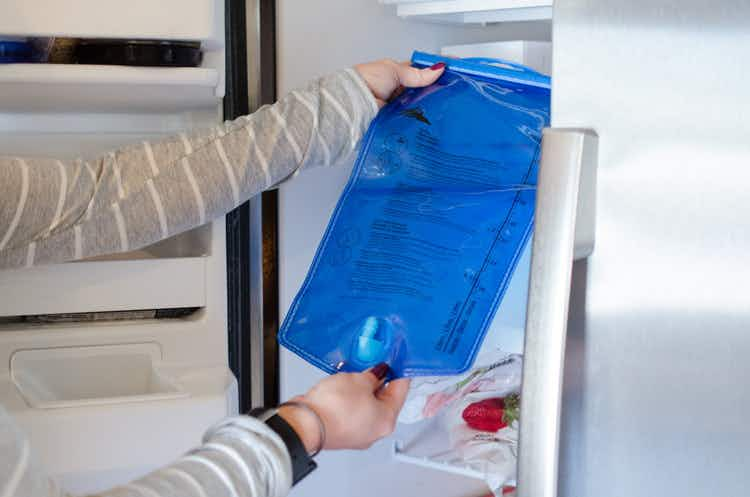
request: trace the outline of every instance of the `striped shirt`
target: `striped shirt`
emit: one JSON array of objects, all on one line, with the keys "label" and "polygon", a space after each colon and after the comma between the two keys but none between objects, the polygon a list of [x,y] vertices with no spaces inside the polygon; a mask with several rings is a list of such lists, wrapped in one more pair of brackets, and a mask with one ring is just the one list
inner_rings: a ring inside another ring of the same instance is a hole
[{"label": "striped shirt", "polygon": [[94,160],[60,160],[52,158],[0,157],[0,269],[55,263],[138,249],[203,224],[226,213],[256,194],[274,186],[306,167],[332,164],[351,153],[377,111],[377,105],[365,83],[352,68],[314,82],[304,90],[295,91],[275,104],[212,129],[176,136],[162,141],[138,143],[103,155]]},{"label": "striped shirt", "polygon": [[[263,190],[274,187],[303,168],[334,164],[352,153],[377,111],[377,104],[363,80],[352,68],[313,82],[305,89],[294,91],[275,104],[212,129],[179,135],[159,142],[141,142],[101,156],[95,160],[60,160],[52,158],[0,157],[0,269],[49,264],[138,249],[200,225],[222,215]],[[106,497],[126,496],[149,497],[279,497],[287,494],[292,482],[290,457],[281,439],[262,422],[241,416],[227,419],[207,432],[203,445],[167,467],[158,470],[137,481],[100,494]],[[0,497],[66,495],[62,489],[35,466],[28,440],[12,422],[12,415],[0,406]]]}]

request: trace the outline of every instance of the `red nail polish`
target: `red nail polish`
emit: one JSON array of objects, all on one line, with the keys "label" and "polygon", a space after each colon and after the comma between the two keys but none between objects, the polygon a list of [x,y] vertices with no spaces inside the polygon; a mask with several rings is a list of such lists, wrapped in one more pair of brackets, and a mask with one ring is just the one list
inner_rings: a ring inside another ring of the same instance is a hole
[{"label": "red nail polish", "polygon": [[373,375],[379,380],[383,380],[387,375],[390,369],[386,363],[380,363],[374,367],[370,370]]},{"label": "red nail polish", "polygon": [[439,70],[445,67],[446,64],[443,62],[439,62],[429,67],[429,69],[434,71]]}]

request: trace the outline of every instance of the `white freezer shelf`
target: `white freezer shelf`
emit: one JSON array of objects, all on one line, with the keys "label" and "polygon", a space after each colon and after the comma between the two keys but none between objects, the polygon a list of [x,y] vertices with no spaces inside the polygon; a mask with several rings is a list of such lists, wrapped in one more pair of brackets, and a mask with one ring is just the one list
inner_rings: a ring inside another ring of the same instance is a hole
[{"label": "white freezer shelf", "polygon": [[206,257],[185,257],[181,258],[162,258],[71,263],[0,272],[0,316],[9,316],[176,308],[201,307],[206,306]]},{"label": "white freezer shelf", "polygon": [[470,467],[438,462],[432,460],[426,457],[422,458],[408,455],[402,452],[400,442],[396,441],[394,444],[394,458],[402,462],[437,470],[460,475],[475,479],[481,480],[485,477],[481,472],[477,471]]},{"label": "white freezer shelf", "polygon": [[218,70],[213,68],[154,68],[114,66],[43,64],[0,64],[0,112],[159,112],[189,110],[217,105],[223,95],[223,86]]},{"label": "white freezer shelf", "polygon": [[[430,459],[425,457],[410,456],[402,451],[401,442],[397,441],[393,444],[394,458],[399,461],[406,463],[433,469],[449,473],[456,474],[479,480],[485,480],[485,474],[469,465],[462,465],[436,461]],[[504,483],[504,487],[514,487],[518,484],[514,479]]]},{"label": "white freezer shelf", "polygon": [[552,10],[553,0],[379,0],[385,4],[392,4],[397,6],[397,14],[401,17],[429,21],[460,24],[480,24],[504,22],[545,20],[552,19]]},{"label": "white freezer shelf", "polygon": [[2,14],[0,18],[0,34],[22,36],[61,36],[77,38],[158,39],[207,41],[209,46],[223,46],[223,0],[130,0],[126,2],[118,0],[71,0],[63,2],[58,0],[24,0],[3,3]]}]

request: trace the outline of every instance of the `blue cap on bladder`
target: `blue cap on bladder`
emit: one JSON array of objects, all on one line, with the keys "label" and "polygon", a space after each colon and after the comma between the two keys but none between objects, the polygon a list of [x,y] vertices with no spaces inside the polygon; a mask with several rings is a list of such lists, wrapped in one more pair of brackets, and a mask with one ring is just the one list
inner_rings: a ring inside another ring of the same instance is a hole
[{"label": "blue cap on bladder", "polygon": [[369,365],[377,363],[384,359],[386,350],[386,331],[378,318],[371,316],[366,318],[355,338],[353,355],[353,359],[357,362],[363,365]]}]

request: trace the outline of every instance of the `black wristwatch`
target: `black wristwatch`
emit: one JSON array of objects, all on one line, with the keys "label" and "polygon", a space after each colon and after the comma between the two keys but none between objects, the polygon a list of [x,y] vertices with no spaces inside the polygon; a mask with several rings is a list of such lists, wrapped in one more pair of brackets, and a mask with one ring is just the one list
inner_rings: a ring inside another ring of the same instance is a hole
[{"label": "black wristwatch", "polygon": [[285,444],[291,457],[293,478],[293,485],[295,485],[318,467],[313,458],[308,453],[298,434],[294,430],[278,413],[278,409],[261,407],[251,410],[249,415],[258,419],[264,422],[279,435]]}]

